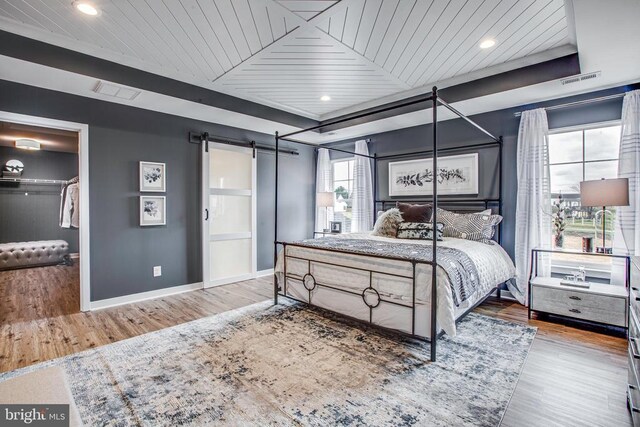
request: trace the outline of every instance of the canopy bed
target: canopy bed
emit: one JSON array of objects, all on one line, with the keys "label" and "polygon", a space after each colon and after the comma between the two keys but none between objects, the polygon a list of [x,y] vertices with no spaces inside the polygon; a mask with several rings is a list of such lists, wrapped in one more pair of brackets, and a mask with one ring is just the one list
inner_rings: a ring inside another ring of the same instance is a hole
[{"label": "canopy bed", "polygon": [[[373,164],[374,223],[377,211],[394,207],[397,201],[430,204],[433,240],[410,240],[372,236],[366,232],[299,241],[280,241],[278,234],[278,188],[279,166],[276,154],[275,176],[274,304],[281,297],[324,309],[388,330],[431,343],[431,360],[436,361],[436,339],[443,333],[455,334],[455,324],[515,274],[513,263],[500,244],[502,237],[500,220],[495,223],[496,232],[483,242],[451,237],[439,238],[439,217],[446,219],[453,213],[440,208],[445,207],[456,212],[470,212],[484,209],[484,218],[502,217],[502,138],[496,137],[444,101],[434,86],[431,94],[403,103],[359,114],[283,135],[275,134],[275,152],[279,153],[281,141],[306,145],[315,145],[291,138],[295,135],[414,104],[430,102],[433,116],[432,145],[418,151],[383,156],[359,154],[336,147],[326,146],[321,148],[368,158]],[[489,148],[498,149],[494,176],[497,180],[497,197],[464,197],[452,195],[439,195],[439,179],[434,179],[442,153],[463,154]],[[414,158],[423,155],[431,156],[430,165],[434,173],[428,184],[431,194],[411,201],[406,197],[378,199],[378,162]],[[488,142],[463,146],[438,148],[438,109],[439,105],[444,107],[488,137]]]}]

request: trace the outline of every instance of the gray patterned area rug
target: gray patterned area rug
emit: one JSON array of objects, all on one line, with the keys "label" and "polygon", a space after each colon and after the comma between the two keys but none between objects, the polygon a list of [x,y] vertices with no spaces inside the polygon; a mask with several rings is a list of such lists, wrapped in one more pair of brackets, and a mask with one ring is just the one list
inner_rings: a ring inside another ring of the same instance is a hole
[{"label": "gray patterned area rug", "polygon": [[430,363],[428,344],[384,334],[330,315],[293,304],[272,305],[264,302],[0,375],[1,380],[52,365],[63,366],[85,425],[149,426],[202,425],[344,425],[495,426],[499,424],[515,387],[535,334],[535,329],[472,313],[459,324],[459,333],[455,338],[443,337],[438,341],[438,361]]}]

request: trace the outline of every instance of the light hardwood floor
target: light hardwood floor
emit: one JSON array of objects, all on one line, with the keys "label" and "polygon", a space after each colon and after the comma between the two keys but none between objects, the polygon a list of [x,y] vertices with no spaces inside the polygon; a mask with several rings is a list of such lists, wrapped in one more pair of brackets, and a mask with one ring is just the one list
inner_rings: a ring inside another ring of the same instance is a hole
[{"label": "light hardwood floor", "polygon": [[[78,271],[77,267],[46,267],[0,273],[0,372],[10,370],[95,347],[269,299],[273,295],[270,278],[259,279],[86,313],[78,313]],[[503,421],[502,426],[630,426],[631,422],[626,407],[626,339],[565,325],[536,319],[528,321],[526,309],[516,303],[504,300],[490,299],[475,310],[479,313],[539,328],[523,371]]]}]

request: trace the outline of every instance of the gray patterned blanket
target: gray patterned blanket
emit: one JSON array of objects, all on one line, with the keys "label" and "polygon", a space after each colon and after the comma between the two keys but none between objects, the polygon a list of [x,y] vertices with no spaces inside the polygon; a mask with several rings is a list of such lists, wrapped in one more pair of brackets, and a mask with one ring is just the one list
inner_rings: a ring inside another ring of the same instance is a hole
[{"label": "gray patterned blanket", "polygon": [[[321,239],[312,239],[290,242],[292,244],[312,248],[326,249],[364,255],[369,255],[393,257],[411,261],[432,262],[432,247],[428,245],[420,245],[362,239],[338,238],[325,237]],[[454,304],[458,306],[477,290],[479,283],[479,274],[475,264],[466,253],[458,249],[439,246],[437,250],[437,265],[445,271],[449,278]]]}]

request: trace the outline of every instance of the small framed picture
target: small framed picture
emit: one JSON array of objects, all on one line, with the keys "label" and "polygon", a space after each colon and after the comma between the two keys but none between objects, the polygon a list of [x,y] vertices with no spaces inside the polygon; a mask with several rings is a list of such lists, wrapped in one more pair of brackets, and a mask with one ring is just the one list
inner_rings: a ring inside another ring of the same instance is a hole
[{"label": "small framed picture", "polygon": [[149,226],[166,225],[166,196],[140,196],[140,226]]},{"label": "small framed picture", "polygon": [[331,221],[330,223],[330,227],[331,233],[341,233],[342,229],[342,223],[337,221]]},{"label": "small framed picture", "polygon": [[164,163],[149,162],[145,161],[139,161],[140,187],[140,192],[166,192],[166,164]]}]

